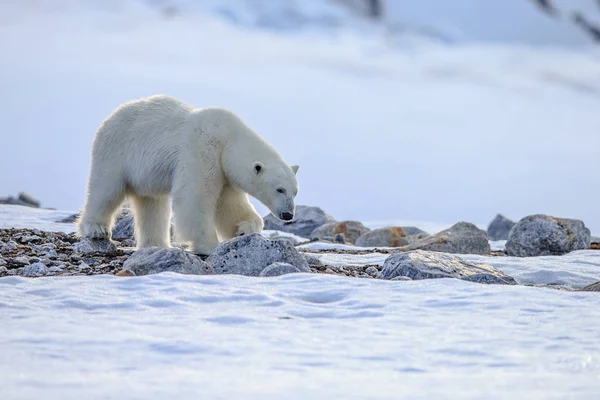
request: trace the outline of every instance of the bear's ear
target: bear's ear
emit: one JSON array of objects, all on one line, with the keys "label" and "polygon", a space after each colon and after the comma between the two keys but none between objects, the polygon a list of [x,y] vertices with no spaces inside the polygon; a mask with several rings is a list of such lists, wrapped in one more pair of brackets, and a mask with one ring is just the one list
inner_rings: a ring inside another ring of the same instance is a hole
[{"label": "bear's ear", "polygon": [[264,167],[262,163],[258,162],[255,162],[254,165],[254,169],[256,173],[256,174],[260,174],[263,170]]},{"label": "bear's ear", "polygon": [[299,166],[297,165],[291,165],[291,169],[293,170],[296,175],[299,168]]}]

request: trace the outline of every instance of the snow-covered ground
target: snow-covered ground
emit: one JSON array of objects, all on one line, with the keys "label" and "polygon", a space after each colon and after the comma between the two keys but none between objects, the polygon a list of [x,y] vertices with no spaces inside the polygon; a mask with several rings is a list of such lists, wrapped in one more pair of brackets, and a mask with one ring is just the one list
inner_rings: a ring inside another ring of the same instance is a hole
[{"label": "snow-covered ground", "polygon": [[14,400],[36,398],[137,399],[160,398],[195,399],[335,399],[462,398],[595,399],[600,389],[600,348],[598,342],[600,297],[595,293],[579,293],[526,287],[481,285],[451,279],[405,282],[395,282],[320,275],[299,274],[273,278],[252,278],[237,276],[187,276],[165,273],[152,276],[128,278],[109,276],[24,279],[16,277],[0,278],[0,382],[3,398]]},{"label": "snow-covered ground", "polygon": [[[83,205],[93,136],[101,121],[121,102],[156,93],[168,93],[198,106],[220,105],[232,108],[279,149],[290,163],[300,164],[298,204],[319,205],[340,220],[428,220],[450,225],[460,219],[486,225],[499,211],[514,220],[535,212],[582,219],[596,233],[600,232],[599,188],[600,127],[600,54],[598,48],[536,48],[528,44],[476,41],[454,44],[393,42],[362,25],[336,31],[308,29],[285,35],[274,29],[258,29],[251,23],[236,23],[211,7],[220,2],[197,3],[171,18],[135,0],[117,2],[75,1],[0,2],[1,89],[4,95],[0,101],[2,155],[0,185],[5,195],[25,190],[39,197],[44,206],[78,210]],[[263,7],[273,7],[274,2],[262,1]],[[322,4],[314,0],[295,4]],[[535,16],[545,22],[544,15],[536,11]]]}]

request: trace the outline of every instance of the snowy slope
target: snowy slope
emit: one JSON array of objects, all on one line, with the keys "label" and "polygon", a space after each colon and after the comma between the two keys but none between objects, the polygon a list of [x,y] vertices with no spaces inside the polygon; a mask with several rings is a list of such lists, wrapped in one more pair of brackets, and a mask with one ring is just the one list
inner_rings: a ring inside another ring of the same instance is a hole
[{"label": "snowy slope", "polygon": [[600,149],[598,102],[600,94],[600,58],[598,52],[481,44],[448,47],[432,43],[404,50],[391,47],[374,34],[359,38],[348,32],[336,37],[315,31],[283,36],[272,30],[237,24],[203,8],[167,19],[154,8],[136,1],[120,2],[63,1],[57,2],[0,2],[0,30],[2,59],[0,86],[6,95],[0,101],[2,155],[0,185],[5,194],[24,190],[39,196],[44,206],[78,210],[83,204],[93,134],[102,120],[121,102],[156,93],[168,93],[198,106],[223,105],[236,111],[281,151],[289,162],[301,164],[299,204],[320,205],[337,219],[438,221],[446,226],[463,219],[485,226],[498,211],[516,220],[532,212],[583,219],[593,232],[600,232],[600,212],[596,203],[600,182],[597,171]]}]

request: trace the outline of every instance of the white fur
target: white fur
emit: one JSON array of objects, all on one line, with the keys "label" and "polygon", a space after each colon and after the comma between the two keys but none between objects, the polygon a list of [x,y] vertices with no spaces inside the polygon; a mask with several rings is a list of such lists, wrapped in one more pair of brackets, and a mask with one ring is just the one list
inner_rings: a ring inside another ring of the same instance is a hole
[{"label": "white fur", "polygon": [[[172,207],[174,214],[174,228],[178,240],[189,242],[193,251],[207,255],[218,245],[219,239],[226,240],[237,235],[263,231],[263,220],[248,199],[248,193],[266,205],[276,217],[295,212],[294,199],[299,189],[295,174],[299,167],[288,165],[276,150],[232,112],[223,108],[213,107],[200,109],[168,96],[158,95],[122,104],[100,126],[94,139],[86,203],[78,224],[78,235],[94,238],[110,238],[115,214],[126,197],[130,198],[135,218],[135,234],[139,248],[154,246],[170,247],[169,231]],[[283,195],[276,189],[285,190]]]}]

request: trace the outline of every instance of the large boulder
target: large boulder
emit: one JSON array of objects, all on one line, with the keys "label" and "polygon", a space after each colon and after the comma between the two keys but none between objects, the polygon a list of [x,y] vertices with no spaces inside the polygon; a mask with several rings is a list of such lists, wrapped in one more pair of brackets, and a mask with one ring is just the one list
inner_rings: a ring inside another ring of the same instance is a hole
[{"label": "large boulder", "polygon": [[398,253],[390,255],[384,263],[383,268],[379,276],[382,279],[391,280],[398,277],[407,277],[413,280],[444,278],[454,278],[473,282],[489,284],[503,284],[514,285],[518,283],[515,280],[501,271],[489,265],[464,260],[458,256],[451,254],[419,250],[415,250],[404,253]]},{"label": "large boulder", "polygon": [[398,247],[407,245],[410,243],[404,230],[400,227],[387,227],[375,229],[362,235],[356,240],[355,245],[362,247]]},{"label": "large boulder", "polygon": [[460,254],[489,254],[491,250],[487,234],[486,232],[478,228],[474,224],[467,222],[458,222],[449,228],[436,234],[417,241],[406,246],[401,247],[400,250],[404,251],[417,250],[417,249],[424,250]]},{"label": "large boulder", "polygon": [[354,244],[359,237],[364,234],[371,231],[371,230],[358,221],[354,221],[346,220],[348,221],[335,222],[331,222],[323,225],[315,229],[310,236],[311,239],[328,239],[333,240],[337,234],[342,234],[346,242]]},{"label": "large boulder", "polygon": [[506,245],[506,252],[511,256],[524,257],[554,255],[562,255],[575,250],[582,250],[590,248],[590,231],[581,220],[558,218],[552,216],[540,214],[536,214],[522,218],[511,230]]},{"label": "large boulder", "polygon": [[209,264],[202,260],[199,256],[179,248],[168,248],[151,247],[141,249],[133,253],[123,264],[123,269],[131,272],[135,275],[144,275],[155,274],[163,272],[174,272],[183,274],[198,275],[207,275],[212,274],[212,269]]},{"label": "large boulder", "polygon": [[312,272],[305,258],[296,249],[293,245],[286,241],[268,239],[257,233],[240,236],[221,243],[217,247],[205,261],[211,265],[216,274],[236,274],[250,276],[260,276],[261,272],[272,264],[277,262],[289,264],[298,269],[299,272]]},{"label": "large boulder", "polygon": [[263,218],[265,230],[277,230],[294,234],[306,238],[310,238],[311,233],[317,228],[327,223],[336,221],[333,217],[318,207],[299,205],[296,208],[296,212],[292,221],[283,221],[271,214],[269,214]]},{"label": "large boulder", "polygon": [[507,218],[501,214],[497,214],[495,218],[491,222],[488,227],[487,232],[489,239],[494,241],[499,240],[507,240],[509,233],[511,229],[515,224],[515,222]]}]

